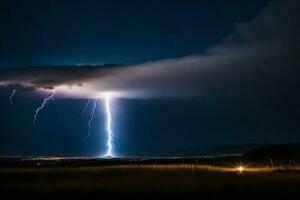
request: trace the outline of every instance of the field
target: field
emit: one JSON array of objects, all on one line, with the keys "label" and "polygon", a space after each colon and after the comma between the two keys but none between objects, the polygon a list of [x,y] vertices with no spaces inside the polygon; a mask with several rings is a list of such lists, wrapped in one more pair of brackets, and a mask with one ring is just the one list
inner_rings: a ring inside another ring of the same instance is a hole
[{"label": "field", "polygon": [[0,169],[0,189],[2,193],[7,193],[11,195],[31,195],[49,197],[53,195],[69,195],[78,197],[89,195],[110,194],[116,197],[120,195],[140,196],[147,195],[153,195],[157,197],[163,196],[194,195],[205,197],[209,199],[221,199],[225,197],[235,198],[240,197],[246,198],[259,197],[263,198],[288,197],[297,194],[300,186],[300,174],[298,168],[275,167],[271,168],[261,167],[253,167],[229,165],[225,166],[218,166],[194,163],[171,162],[161,163],[156,162],[151,164],[152,161],[138,163],[138,161],[130,162],[126,162],[118,161],[117,163],[111,162],[93,161],[95,162],[86,161],[80,164],[74,164],[74,161],[66,163],[59,161],[31,161],[23,166],[12,167],[2,166]]}]

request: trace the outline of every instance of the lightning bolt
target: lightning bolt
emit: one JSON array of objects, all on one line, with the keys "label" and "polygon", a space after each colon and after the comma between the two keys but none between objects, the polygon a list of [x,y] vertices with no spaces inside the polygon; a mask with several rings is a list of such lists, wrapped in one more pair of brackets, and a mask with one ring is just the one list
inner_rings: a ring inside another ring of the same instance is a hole
[{"label": "lightning bolt", "polygon": [[88,122],[88,136],[92,135],[91,134],[91,123],[93,120],[95,115],[95,111],[97,106],[97,102],[98,100],[97,98],[94,102],[91,116],[89,121]]},{"label": "lightning bolt", "polygon": [[108,95],[107,94],[104,98],[105,107],[107,119],[106,124],[107,140],[107,144],[106,142],[107,148],[106,157],[112,157],[113,155],[112,151],[113,145],[114,136],[112,130],[111,123],[112,125],[112,117],[110,107],[110,96]]},{"label": "lightning bolt", "polygon": [[53,91],[48,97],[43,100],[43,102],[40,107],[37,108],[35,112],[33,120],[33,124],[35,125],[39,112],[44,108],[46,104],[49,100],[53,100],[53,97],[55,93],[55,91]]},{"label": "lightning bolt", "polygon": [[9,100],[12,107],[13,105],[12,99],[16,91],[16,89],[14,89],[11,94],[9,98]]},{"label": "lightning bolt", "polygon": [[89,98],[85,105],[84,105],[83,109],[79,118],[83,115],[88,106],[91,99]]}]

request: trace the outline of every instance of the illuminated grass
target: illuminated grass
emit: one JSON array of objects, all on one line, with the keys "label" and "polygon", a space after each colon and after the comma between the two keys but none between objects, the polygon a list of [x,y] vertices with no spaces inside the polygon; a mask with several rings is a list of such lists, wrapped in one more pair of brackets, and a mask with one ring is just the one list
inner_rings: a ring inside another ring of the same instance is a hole
[{"label": "illuminated grass", "polygon": [[299,166],[288,170],[284,167],[264,168],[252,168],[248,166],[244,168],[242,174],[237,166],[231,167],[226,167],[207,165],[185,164],[145,164],[141,165],[135,164],[125,164],[123,165],[116,165],[110,166],[94,167],[36,168],[20,168],[0,169],[0,190],[12,190],[31,191],[46,192],[69,191],[83,192],[92,191],[148,192],[155,191],[165,192],[172,191],[176,192],[193,191],[221,191],[225,192],[230,191],[244,191],[248,190],[255,191],[267,191],[271,192],[298,191],[298,187],[300,183],[300,175]]}]

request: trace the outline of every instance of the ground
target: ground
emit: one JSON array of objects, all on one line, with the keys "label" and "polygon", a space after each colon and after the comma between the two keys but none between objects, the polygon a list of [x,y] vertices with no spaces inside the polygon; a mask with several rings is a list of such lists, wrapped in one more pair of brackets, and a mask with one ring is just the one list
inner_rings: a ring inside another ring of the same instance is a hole
[{"label": "ground", "polygon": [[46,197],[59,194],[70,195],[75,197],[91,195],[105,195],[109,194],[115,197],[127,195],[137,196],[148,195],[154,195],[155,197],[164,196],[194,195],[204,197],[211,199],[235,198],[239,197],[246,198],[272,198],[291,197],[298,194],[300,182],[300,172],[298,168],[274,167],[252,167],[244,166],[242,171],[240,166],[231,165],[223,166],[218,166],[199,163],[176,163],[172,162],[160,163],[156,161],[140,162],[136,161],[126,162],[106,162],[98,161],[94,162],[86,161],[70,161],[66,163],[59,161],[43,161],[35,160],[23,165],[14,167],[2,165],[0,169],[0,189],[2,194],[7,193],[11,195],[25,195],[27,194]]}]

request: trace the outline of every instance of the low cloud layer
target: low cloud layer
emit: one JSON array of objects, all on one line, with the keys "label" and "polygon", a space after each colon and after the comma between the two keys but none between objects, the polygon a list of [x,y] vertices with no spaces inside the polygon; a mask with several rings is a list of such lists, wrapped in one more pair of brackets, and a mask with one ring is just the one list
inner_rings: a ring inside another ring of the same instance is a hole
[{"label": "low cloud layer", "polygon": [[93,97],[100,92],[116,92],[129,97],[162,97],[203,96],[208,94],[231,98],[231,97],[240,98],[266,97],[275,98],[281,97],[298,98],[298,87],[300,83],[300,51],[299,42],[300,29],[298,24],[300,4],[297,0],[286,0],[282,1],[275,1],[262,10],[251,22],[236,24],[236,31],[231,35],[225,38],[222,43],[209,49],[203,54],[165,60],[130,66],[84,66],[52,67],[17,69],[1,69],[0,74],[0,84],[5,87],[20,88],[30,90],[40,90],[49,89],[66,90],[63,95],[67,98],[71,96],[84,97]]}]

